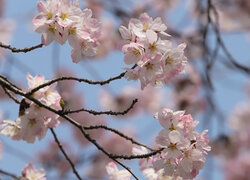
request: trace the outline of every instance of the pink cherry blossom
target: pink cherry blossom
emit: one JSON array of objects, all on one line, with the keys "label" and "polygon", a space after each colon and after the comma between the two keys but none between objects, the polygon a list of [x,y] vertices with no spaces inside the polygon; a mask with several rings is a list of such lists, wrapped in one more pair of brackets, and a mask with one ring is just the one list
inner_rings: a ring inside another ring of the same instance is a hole
[{"label": "pink cherry blossom", "polygon": [[100,22],[96,19],[92,17],[92,11],[89,9],[80,10],[80,1],[78,0],[73,2],[70,0],[48,0],[46,1],[39,1],[37,7],[39,14],[33,18],[34,31],[38,33],[42,33],[42,43],[47,46],[54,40],[62,45],[68,40],[72,48],[72,58],[73,62],[77,63],[83,58],[96,55],[97,47],[99,43],[98,41],[101,35],[101,26]]},{"label": "pink cherry blossom", "polygon": [[[43,88],[41,88],[33,94],[33,97],[39,100],[46,105],[56,109],[57,110],[61,109],[60,103],[61,97],[57,91],[55,90],[56,84],[55,82],[53,85],[47,86]],[[46,82],[47,82],[44,77],[44,76],[39,75],[32,77],[28,72],[27,77],[29,89],[30,90]]]},{"label": "pink cherry blossom", "polygon": [[191,115],[184,115],[184,112],[180,111],[174,112],[169,109],[163,108],[160,112],[156,113],[155,118],[159,120],[164,129],[160,131],[160,132],[156,138],[156,142],[159,146],[164,148],[162,155],[157,157],[156,161],[153,163],[156,170],[164,169],[164,174],[171,176],[176,175],[181,177],[185,179],[192,179],[197,176],[199,170],[204,167],[206,153],[212,149],[208,144],[209,140],[207,134],[207,130],[203,131],[200,135],[195,129],[198,122],[193,120]]},{"label": "pink cherry blossom", "polygon": [[[24,140],[29,143],[34,143],[36,136],[40,140],[44,138],[48,129],[48,128],[52,128],[56,127],[61,123],[58,119],[59,116],[48,110],[37,105],[33,102],[29,102],[28,100],[24,99],[22,101],[26,105],[23,105],[21,102],[19,116],[15,121],[4,120],[1,126],[0,133],[6,136],[10,136],[14,140]],[[60,110],[61,108],[60,102],[61,98],[59,94],[55,89],[55,84],[40,89],[31,95],[42,103],[56,110]],[[27,73],[28,87],[29,85],[28,91],[46,82],[45,78],[40,75],[34,77]],[[24,111],[23,108],[22,106],[25,106]]]},{"label": "pink cherry blossom", "polygon": [[36,169],[34,168],[32,163],[31,162],[29,163],[23,168],[22,173],[21,180],[46,180],[45,173],[46,172],[42,169]]},{"label": "pink cherry blossom", "polygon": [[125,64],[129,65],[130,64],[135,64],[142,59],[144,52],[143,48],[140,44],[131,42],[130,44],[124,45],[122,50],[125,54],[124,60]]},{"label": "pink cherry blossom", "polygon": [[130,180],[131,178],[131,174],[126,170],[119,170],[116,165],[115,163],[111,162],[106,166],[106,168],[109,178],[109,180]]},{"label": "pink cherry blossom", "polygon": [[154,20],[145,13],[142,13],[139,19],[131,19],[127,29],[125,26],[121,26],[119,30],[123,39],[125,43],[122,48],[122,50],[125,54],[124,59],[125,64],[134,64],[139,65],[133,69],[124,68],[127,72],[124,77],[130,80],[135,80],[139,79],[141,83],[141,89],[144,89],[149,83],[153,86],[158,86],[162,84],[167,84],[175,77],[179,74],[184,72],[185,67],[187,63],[187,59],[184,54],[184,50],[186,46],[184,43],[177,46],[178,47],[173,47],[172,43],[167,39],[169,35],[164,31],[168,28],[166,26],[159,17]]}]

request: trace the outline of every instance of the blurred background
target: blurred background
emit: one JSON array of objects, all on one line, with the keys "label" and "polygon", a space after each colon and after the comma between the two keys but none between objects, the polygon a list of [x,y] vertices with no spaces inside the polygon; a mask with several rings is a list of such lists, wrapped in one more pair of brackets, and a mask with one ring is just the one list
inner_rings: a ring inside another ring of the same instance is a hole
[{"label": "blurred background", "polygon": [[[28,72],[34,76],[38,74],[44,75],[47,80],[66,75],[93,80],[105,80],[124,72],[125,65],[123,61],[124,55],[121,51],[121,39],[118,29],[120,25],[127,26],[129,18],[138,18],[141,13],[146,12],[153,18],[161,17],[167,26],[167,33],[171,35],[170,40],[176,44],[184,42],[188,45],[184,53],[188,59],[186,73],[174,79],[169,85],[162,88],[154,88],[149,86],[142,91],[138,81],[128,81],[124,78],[112,82],[106,86],[92,85],[68,81],[58,84],[58,89],[66,103],[66,107],[72,109],[78,109],[82,107],[95,110],[108,110],[121,111],[125,109],[131,104],[133,99],[138,98],[138,102],[131,112],[124,116],[93,116],[86,113],[72,114],[72,118],[85,125],[104,124],[117,129],[125,133],[139,141],[150,146],[154,146],[154,140],[161,128],[157,120],[153,118],[155,112],[162,107],[167,107],[176,110],[185,110],[187,114],[192,114],[195,120],[199,120],[198,131],[208,129],[212,150],[207,158],[206,166],[196,179],[209,179],[244,180],[249,179],[250,157],[249,149],[250,145],[250,63],[249,55],[250,8],[250,0],[215,0],[211,1],[201,0],[133,0],[124,1],[114,0],[81,0],[81,7],[92,9],[94,17],[99,19],[102,23],[102,36],[97,56],[84,59],[76,65],[71,59],[71,49],[67,42],[62,46],[55,42],[50,45],[25,53],[13,53],[0,47],[0,73],[24,89],[28,87],[26,77]],[[25,164],[32,161],[37,168],[45,168],[47,175],[47,179],[76,179],[69,166],[54,142],[52,135],[48,132],[45,138],[32,144],[21,141],[15,141],[1,135],[2,153],[0,161],[0,169],[19,175]],[[0,0],[0,42],[18,48],[30,47],[41,43],[41,35],[33,32],[32,19],[37,13],[36,6],[38,1],[32,1]],[[77,169],[84,179],[92,180],[106,178],[105,166],[110,160],[85,140],[81,136],[70,124],[62,119],[62,123],[55,130],[63,145],[76,165]],[[94,130],[92,135],[106,148],[111,152],[125,154],[131,154],[132,144],[108,132]],[[0,87],[0,119],[16,120],[20,106],[9,99]],[[144,179],[139,169],[138,160],[123,162],[130,167],[140,179]],[[4,180],[10,178],[0,174],[0,178]],[[83,122],[84,117],[89,120]]]}]

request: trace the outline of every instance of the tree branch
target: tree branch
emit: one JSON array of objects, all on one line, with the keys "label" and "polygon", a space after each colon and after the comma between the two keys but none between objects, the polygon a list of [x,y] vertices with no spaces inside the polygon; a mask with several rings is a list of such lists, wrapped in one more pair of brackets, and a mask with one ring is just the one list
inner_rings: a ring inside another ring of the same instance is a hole
[{"label": "tree branch", "polygon": [[54,132],[53,128],[50,128],[51,132],[52,133],[56,143],[57,143],[58,146],[64,156],[71,166],[71,167],[73,171],[73,172],[79,180],[83,180],[82,179],[76,169],[73,162],[71,160],[64,149],[62,145],[57,137],[56,133]]},{"label": "tree branch", "polygon": [[21,52],[26,53],[33,50],[43,47],[43,44],[41,44],[34,46],[21,49],[16,48],[9,45],[6,45],[1,42],[0,43],[0,47],[3,48],[11,50],[13,53],[17,53]]},{"label": "tree branch", "polygon": [[111,111],[98,111],[90,110],[82,108],[83,109],[75,110],[63,111],[63,114],[67,115],[69,114],[83,112],[81,111],[87,112],[94,115],[104,115],[102,114],[109,115],[115,115],[113,116],[123,115],[127,114],[134,106],[138,101],[137,99],[134,99],[129,107],[125,110],[121,112],[116,112],[109,110]]}]

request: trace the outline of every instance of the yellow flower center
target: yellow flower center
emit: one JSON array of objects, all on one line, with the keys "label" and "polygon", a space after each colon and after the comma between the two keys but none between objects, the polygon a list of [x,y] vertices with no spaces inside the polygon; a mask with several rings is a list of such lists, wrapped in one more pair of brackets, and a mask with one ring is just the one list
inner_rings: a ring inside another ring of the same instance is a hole
[{"label": "yellow flower center", "polygon": [[70,27],[68,30],[69,35],[73,35],[76,34],[76,27]]},{"label": "yellow flower center", "polygon": [[49,11],[46,13],[47,19],[52,19],[53,15],[54,14],[50,11]]},{"label": "yellow flower center", "polygon": [[170,148],[172,150],[177,149],[176,144],[170,143],[171,144],[167,147]]},{"label": "yellow flower center", "polygon": [[176,129],[172,123],[171,126],[169,129],[171,131],[176,130]]},{"label": "yellow flower center", "polygon": [[61,13],[61,14],[60,18],[64,20],[68,17],[68,14],[64,13]]},{"label": "yellow flower center", "polygon": [[148,24],[144,22],[142,23],[143,27],[143,32],[146,32],[148,28]]},{"label": "yellow flower center", "polygon": [[57,32],[55,31],[57,30],[55,25],[49,25],[49,26],[48,30],[53,33]]},{"label": "yellow flower center", "polygon": [[165,61],[165,65],[169,65],[173,64],[174,61],[173,58],[167,57]]},{"label": "yellow flower center", "polygon": [[139,56],[141,54],[139,50],[140,49],[135,49],[131,52],[136,56]]},{"label": "yellow flower center", "polygon": [[153,65],[149,63],[145,65],[146,69],[148,70],[152,70],[153,69]]},{"label": "yellow flower center", "polygon": [[153,51],[157,50],[157,47],[155,43],[151,44],[150,43],[149,48],[152,52]]}]

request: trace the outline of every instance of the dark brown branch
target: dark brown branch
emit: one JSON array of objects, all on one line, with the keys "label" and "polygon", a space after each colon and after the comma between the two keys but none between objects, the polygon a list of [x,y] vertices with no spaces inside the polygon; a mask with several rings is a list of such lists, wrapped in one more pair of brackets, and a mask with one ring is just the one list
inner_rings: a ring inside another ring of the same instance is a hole
[{"label": "dark brown branch", "polygon": [[[122,73],[121,74],[103,81],[94,81],[87,79],[83,78],[71,77],[62,77],[51,80],[45,83],[40,85],[33,89],[29,92],[28,91],[27,95],[30,95],[42,88],[50,85],[57,82],[62,81],[71,80],[80,82],[84,82],[88,84],[95,85],[102,85],[100,86],[110,83],[112,81],[119,79],[120,79],[125,76],[126,71]],[[130,69],[134,69],[137,65],[135,65]]]},{"label": "dark brown branch", "polygon": [[26,53],[33,50],[43,47],[43,44],[41,44],[34,46],[26,48],[20,49],[13,47],[9,45],[4,45],[1,41],[0,43],[0,47],[3,48],[11,50],[13,53],[17,53],[22,52]]},{"label": "dark brown branch", "polygon": [[17,180],[20,179],[15,175],[13,174],[0,169],[0,173],[13,178]]},{"label": "dark brown branch", "polygon": [[110,157],[117,159],[122,159],[126,160],[139,159],[148,158],[157,154],[163,151],[165,149],[163,148],[160,149],[146,154],[138,155],[130,155],[132,156],[122,155],[110,154],[109,158]]},{"label": "dark brown branch", "polygon": [[74,164],[69,157],[64,149],[62,145],[57,137],[57,136],[53,129],[51,127],[50,129],[51,131],[55,140],[55,141],[57,144],[59,148],[63,154],[66,159],[69,163],[70,164],[73,171],[73,172],[79,180],[83,180],[82,179],[76,169]]},{"label": "dark brown branch", "polygon": [[102,114],[109,115],[115,115],[113,116],[123,115],[127,114],[134,106],[138,101],[137,99],[134,99],[129,107],[125,110],[121,112],[107,111],[97,111],[85,109],[84,108],[77,110],[67,111],[67,110],[62,113],[66,115],[68,115],[69,114],[83,112],[81,111],[87,112],[94,115],[104,115]]},{"label": "dark brown branch", "polygon": [[45,83],[40,85],[33,89],[29,92],[27,93],[28,95],[32,94],[40,89],[55,83],[61,81],[71,80],[80,82],[84,82],[88,84],[95,85],[102,85],[110,83],[110,82],[115,80],[120,79],[125,75],[125,72],[121,73],[120,75],[116,76],[104,81],[93,81],[88,79],[73,77],[62,77],[51,80]]},{"label": "dark brown branch", "polygon": [[40,106],[62,117],[67,120],[72,124],[76,126],[82,133],[86,139],[92,143],[96,148],[102,152],[111,159],[117,163],[130,172],[133,177],[137,180],[139,180],[135,174],[126,166],[122,163],[120,162],[116,159],[109,153],[98,144],[95,139],[91,138],[89,134],[85,132],[85,131],[84,127],[80,125],[80,124],[69,117],[61,113],[61,111],[58,111],[50,107],[45,105],[38,100],[27,94],[18,88],[14,86],[13,86],[1,76],[0,77],[0,85],[7,88],[7,89],[28,99]]},{"label": "dark brown branch", "polygon": [[21,102],[15,97],[4,87],[3,88],[4,92],[15,102],[18,104],[21,104]]},{"label": "dark brown branch", "polygon": [[214,12],[215,18],[215,23],[211,23],[216,35],[217,39],[217,41],[228,58],[233,65],[237,68],[243,71],[248,74],[250,74],[250,67],[247,67],[238,63],[237,61],[232,55],[227,48],[223,40],[222,40],[220,31],[219,26],[219,16],[216,8],[213,4],[211,0],[208,0],[208,17],[211,18],[210,11],[210,10]]},{"label": "dark brown branch", "polygon": [[113,155],[109,153],[105,150],[97,143],[95,139],[91,138],[89,134],[88,134],[84,131],[84,127],[80,126],[76,126],[81,130],[82,133],[85,137],[87,139],[93,144],[97,147],[96,148],[102,152],[111,159],[113,160],[124,168],[128,171],[129,171],[132,176],[137,180],[139,180],[137,176],[129,169],[131,168],[129,168],[122,163],[117,160],[117,159],[113,157]]},{"label": "dark brown branch", "polygon": [[141,146],[142,146],[150,150],[151,151],[155,151],[155,150],[145,145],[134,140],[133,138],[129,137],[126,135],[115,129],[108,127],[104,125],[95,125],[97,126],[92,126],[84,127],[85,130],[89,130],[100,129],[104,129],[112,132],[126,139],[127,140],[131,141],[131,143]]}]

